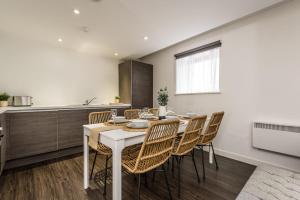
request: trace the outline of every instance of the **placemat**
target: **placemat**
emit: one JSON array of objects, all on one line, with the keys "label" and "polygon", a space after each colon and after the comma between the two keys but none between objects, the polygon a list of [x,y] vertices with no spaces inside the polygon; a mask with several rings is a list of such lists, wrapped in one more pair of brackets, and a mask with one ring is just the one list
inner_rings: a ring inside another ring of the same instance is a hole
[{"label": "placemat", "polygon": [[120,123],[116,123],[106,122],[103,124],[106,126],[126,126],[129,122]]},{"label": "placemat", "polygon": [[132,128],[125,126],[124,125],[122,129],[125,131],[132,132],[146,132],[148,128]]}]

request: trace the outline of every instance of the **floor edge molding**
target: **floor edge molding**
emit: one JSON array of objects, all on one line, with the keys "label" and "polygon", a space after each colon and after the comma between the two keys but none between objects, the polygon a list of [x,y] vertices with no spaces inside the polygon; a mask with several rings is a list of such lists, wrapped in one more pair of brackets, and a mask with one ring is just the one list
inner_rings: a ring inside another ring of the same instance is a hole
[{"label": "floor edge molding", "polygon": [[[255,165],[255,166],[264,165],[268,165],[281,168],[284,169],[296,172],[300,172],[297,169],[289,168],[285,166],[280,165],[260,160],[254,158],[239,154],[232,152],[227,151],[217,148],[215,148],[215,152],[217,155],[224,156],[224,157],[239,161],[244,162],[248,164]],[[204,150],[207,151],[208,151],[208,148]]]}]

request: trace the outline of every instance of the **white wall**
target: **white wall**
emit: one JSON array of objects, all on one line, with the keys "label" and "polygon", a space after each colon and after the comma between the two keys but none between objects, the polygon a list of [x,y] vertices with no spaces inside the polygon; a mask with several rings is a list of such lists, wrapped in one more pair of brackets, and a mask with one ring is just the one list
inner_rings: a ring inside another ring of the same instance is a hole
[{"label": "white wall", "polygon": [[93,55],[84,54],[63,48],[63,44],[55,46],[51,46],[41,43],[0,33],[0,92],[5,91],[12,95],[28,95],[34,97],[34,105],[59,105],[82,104],[87,98],[98,97],[96,103],[104,103],[113,102],[114,96],[118,95],[118,61]]},{"label": "white wall", "polygon": [[[170,93],[170,106],[180,113],[192,111],[210,115],[212,112],[224,110],[226,114],[220,132],[215,141],[215,146],[219,153],[224,155],[253,163],[261,161],[300,171],[300,159],[255,149],[251,146],[251,122],[256,119],[282,119],[286,121],[299,121],[300,117],[300,53],[299,49],[300,43],[300,1],[291,1],[272,8],[193,38],[143,58],[144,61],[154,64],[154,93],[161,87],[168,86]],[[175,65],[174,54],[212,42],[222,40],[220,68],[220,82],[221,94],[183,95],[174,96],[175,87],[174,72]]]}]

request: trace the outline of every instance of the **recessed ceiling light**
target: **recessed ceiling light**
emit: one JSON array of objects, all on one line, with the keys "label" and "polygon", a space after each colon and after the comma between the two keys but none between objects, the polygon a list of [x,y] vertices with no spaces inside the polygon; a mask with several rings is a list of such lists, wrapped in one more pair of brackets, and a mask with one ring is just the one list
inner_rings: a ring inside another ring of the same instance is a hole
[{"label": "recessed ceiling light", "polygon": [[58,42],[63,42],[63,39],[62,38],[58,38]]},{"label": "recessed ceiling light", "polygon": [[118,53],[116,52],[115,51],[114,56],[118,56]]},{"label": "recessed ceiling light", "polygon": [[148,36],[144,36],[144,40],[148,40],[149,39]]},{"label": "recessed ceiling light", "polygon": [[75,9],[73,10],[74,14],[79,15],[80,13],[81,12],[77,9]]}]

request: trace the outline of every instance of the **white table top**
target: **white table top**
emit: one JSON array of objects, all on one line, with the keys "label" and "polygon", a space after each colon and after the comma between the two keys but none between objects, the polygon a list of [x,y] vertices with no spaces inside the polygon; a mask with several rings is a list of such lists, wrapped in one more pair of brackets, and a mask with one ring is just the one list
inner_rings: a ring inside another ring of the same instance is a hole
[{"label": "white table top", "polygon": [[133,132],[125,131],[121,129],[115,129],[117,130],[106,131],[102,133],[101,134],[102,137],[106,137],[116,141],[118,140],[122,140],[138,136],[144,135],[147,133],[145,132]]},{"label": "white table top", "polygon": [[[146,132],[134,132],[126,131],[120,128],[121,129],[118,129],[107,131],[101,133],[101,137],[106,137],[110,139],[115,141],[122,140],[126,139],[143,135],[145,135]],[[96,128],[102,127],[106,126],[103,123],[101,124],[94,124],[84,125],[83,127],[89,130]],[[183,124],[180,124],[179,128],[178,133],[184,132],[185,129],[187,125],[187,122]],[[88,134],[90,133],[88,132],[87,132]]]}]

